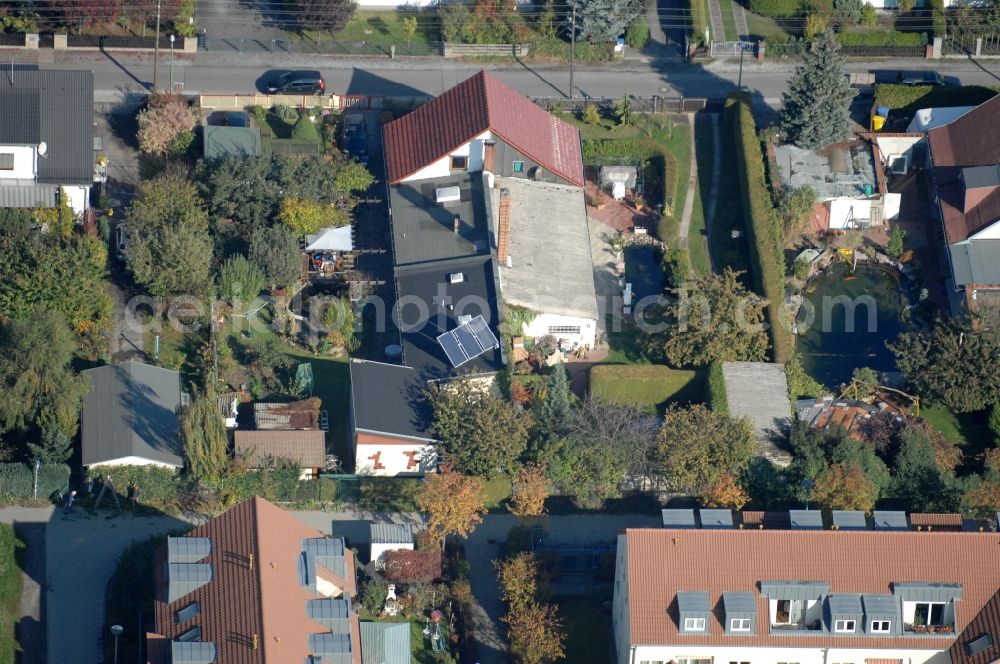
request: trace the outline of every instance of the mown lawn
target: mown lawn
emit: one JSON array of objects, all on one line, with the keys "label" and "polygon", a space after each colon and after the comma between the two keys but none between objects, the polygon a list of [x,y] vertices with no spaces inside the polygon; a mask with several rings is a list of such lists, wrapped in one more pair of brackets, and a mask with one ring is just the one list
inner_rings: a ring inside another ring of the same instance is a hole
[{"label": "mown lawn", "polygon": [[734,41],[740,38],[736,27],[735,18],[733,11],[733,0],[719,0],[719,3],[724,31],[724,36],[726,41]]},{"label": "mown lawn", "polygon": [[[412,40],[414,44],[440,41],[439,22],[435,16],[426,12],[408,13],[394,10],[386,11],[358,9],[344,28],[335,34],[336,39],[344,41],[373,41],[392,42],[402,46],[407,44],[407,38],[403,29],[403,19],[408,16],[417,16],[417,30]],[[319,38],[328,38],[328,35],[320,35]]]},{"label": "mown lawn", "polygon": [[944,406],[921,406],[920,415],[949,440],[963,448],[964,455],[967,459],[978,456],[983,451],[994,445],[994,436],[988,425],[986,414],[981,412],[965,413],[955,413]]},{"label": "mown lawn", "polygon": [[649,412],[660,412],[670,404],[683,404],[703,401],[705,392],[705,371],[700,371],[672,369],[662,365],[597,365],[590,369],[590,394],[607,402],[639,406]]},{"label": "mown lawn", "polygon": [[502,476],[487,480],[484,490],[484,500],[486,507],[490,510],[498,510],[503,502],[507,500],[512,494],[512,485],[511,478]]},{"label": "mown lawn", "polygon": [[614,641],[611,614],[602,610],[602,604],[610,598],[610,594],[606,598],[603,594],[590,596],[564,596],[555,598],[559,613],[564,625],[567,636],[565,647],[565,661],[577,664],[605,664],[614,660],[612,649]]},{"label": "mown lawn", "polygon": [[0,523],[0,663],[14,663],[19,647],[15,638],[15,628],[22,584],[21,571],[16,559],[18,549],[24,546],[15,534],[12,526]]}]

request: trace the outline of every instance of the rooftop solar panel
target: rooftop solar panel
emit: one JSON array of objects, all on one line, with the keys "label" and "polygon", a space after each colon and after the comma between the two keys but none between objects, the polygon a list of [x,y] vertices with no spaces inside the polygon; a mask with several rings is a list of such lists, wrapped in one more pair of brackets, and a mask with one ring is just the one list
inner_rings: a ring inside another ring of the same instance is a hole
[{"label": "rooftop solar panel", "polygon": [[822,515],[819,510],[789,510],[790,522],[791,528],[797,530],[820,530],[823,528]]},{"label": "rooftop solar panel", "polygon": [[883,511],[875,510],[873,516],[874,526],[876,530],[908,530],[908,525],[906,513],[901,511]]},{"label": "rooftop solar panel", "polygon": [[488,351],[495,349],[500,344],[481,315],[453,329],[440,335],[437,339],[453,367],[458,367]]}]

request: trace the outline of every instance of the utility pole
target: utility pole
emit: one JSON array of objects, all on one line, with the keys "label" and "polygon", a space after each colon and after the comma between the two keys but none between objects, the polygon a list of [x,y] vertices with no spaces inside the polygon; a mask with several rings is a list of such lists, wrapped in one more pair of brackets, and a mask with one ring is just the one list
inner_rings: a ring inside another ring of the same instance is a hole
[{"label": "utility pole", "polygon": [[172,95],[174,91],[174,49],[175,35],[171,34],[169,37],[170,45],[170,91]]},{"label": "utility pole", "polygon": [[574,76],[575,54],[575,48],[576,34],[575,30],[576,10],[576,0],[573,0],[571,26],[571,54],[570,71],[569,96],[571,100],[574,98]]},{"label": "utility pole", "polygon": [[157,0],[157,8],[155,34],[154,57],[153,90],[154,93],[157,89],[158,75],[158,63],[159,41],[160,30],[161,10],[161,4],[162,0]]},{"label": "utility pole", "polygon": [[745,51],[742,39],[738,42],[740,50],[740,60],[738,80],[738,92],[742,92],[742,80],[743,62]]}]

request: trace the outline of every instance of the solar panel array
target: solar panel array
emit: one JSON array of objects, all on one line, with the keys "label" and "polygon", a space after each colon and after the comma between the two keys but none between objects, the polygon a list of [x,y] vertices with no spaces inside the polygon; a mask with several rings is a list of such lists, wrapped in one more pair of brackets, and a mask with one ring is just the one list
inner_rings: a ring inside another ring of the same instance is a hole
[{"label": "solar panel array", "polygon": [[452,366],[456,368],[481,355],[498,347],[500,343],[485,321],[481,314],[468,322],[438,336],[437,340],[446,354]]}]

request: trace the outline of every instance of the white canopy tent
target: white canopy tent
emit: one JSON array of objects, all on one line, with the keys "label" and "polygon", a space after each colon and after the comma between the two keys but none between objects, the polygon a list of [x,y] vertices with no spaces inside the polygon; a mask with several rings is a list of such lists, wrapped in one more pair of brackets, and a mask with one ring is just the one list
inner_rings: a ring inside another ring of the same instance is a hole
[{"label": "white canopy tent", "polygon": [[343,226],[326,228],[322,229],[316,234],[306,236],[306,251],[329,251],[344,252],[353,250],[352,228],[349,224]]}]

